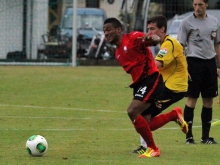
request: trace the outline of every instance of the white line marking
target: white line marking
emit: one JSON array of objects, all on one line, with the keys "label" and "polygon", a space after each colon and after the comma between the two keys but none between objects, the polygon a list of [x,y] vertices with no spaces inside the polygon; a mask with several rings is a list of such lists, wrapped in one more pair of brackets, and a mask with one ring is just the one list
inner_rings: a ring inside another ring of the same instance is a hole
[{"label": "white line marking", "polygon": [[49,107],[37,106],[33,106],[17,105],[12,105],[4,104],[0,104],[1,107],[19,107],[28,108],[43,109],[52,109],[67,110],[71,110],[86,111],[96,111],[101,112],[116,113],[127,113],[125,112],[110,110],[98,110],[90,109],[74,108],[58,107]]},{"label": "white line marking", "polygon": [[[99,110],[89,109],[75,108],[57,107],[51,107],[33,106],[16,105],[0,104],[0,106],[5,107],[21,107],[26,108],[43,109],[53,109],[66,110],[70,110],[87,111],[92,111],[114,113],[127,113],[125,112],[116,111],[110,110]],[[6,129],[0,129],[2,131],[28,131],[32,130],[41,131],[97,131],[97,129],[73,129],[75,128],[67,129],[22,129],[14,128],[10,129],[4,128]],[[94,118],[80,118],[62,117],[39,117],[21,116],[0,116],[0,118],[44,118],[61,119],[67,119],[84,120],[94,120]],[[134,128],[131,128],[127,129],[109,129],[107,130],[116,131],[134,131]],[[126,120],[128,119],[116,118],[101,118],[101,120]],[[169,128],[161,128],[157,130],[172,130],[179,129],[179,127],[171,127]],[[193,126],[193,128],[199,128],[202,126]],[[215,120],[219,120],[217,119],[212,119]]]},{"label": "white line marking", "polygon": [[[69,128],[65,129],[57,129],[53,128],[49,129],[22,129],[14,128],[8,129],[10,128],[3,128],[5,129],[0,129],[2,131],[101,131],[101,129],[85,129],[73,128],[67,129]],[[111,128],[107,130],[112,131],[134,131],[134,128],[125,128],[121,129],[123,128],[111,129]],[[170,127],[168,128],[161,128],[157,130],[176,130],[181,128],[177,127]],[[201,128],[201,126],[193,126],[193,128]]]},{"label": "white line marking", "polygon": [[127,119],[121,118],[83,118],[67,117],[54,117],[46,116],[48,117],[43,117],[37,116],[39,117],[33,116],[35,117],[31,116],[0,116],[0,118],[11,118],[26,119],[64,119],[79,120],[98,120],[96,119],[101,120],[128,120],[129,122],[129,119],[125,118]]}]

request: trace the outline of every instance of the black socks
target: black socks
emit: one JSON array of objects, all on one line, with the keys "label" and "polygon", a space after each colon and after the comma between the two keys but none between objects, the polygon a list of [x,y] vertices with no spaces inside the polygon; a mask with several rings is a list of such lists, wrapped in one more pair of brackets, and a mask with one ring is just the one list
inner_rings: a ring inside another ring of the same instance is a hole
[{"label": "black socks", "polygon": [[191,108],[186,105],[185,104],[184,113],[184,119],[187,123],[188,125],[188,129],[189,129],[187,134],[186,135],[186,139],[191,138],[189,137],[193,137],[192,130],[193,121],[194,115],[194,108]]},{"label": "black socks", "polygon": [[[207,139],[209,138],[209,134],[211,125],[212,117],[212,108],[210,108],[202,107],[201,115],[202,127],[202,139]],[[189,130],[187,134],[186,135],[186,139],[193,137],[192,130],[193,121],[194,115],[194,108],[191,108],[186,105],[185,104],[184,115],[184,120],[187,122]]]},{"label": "black socks", "polygon": [[202,110],[201,114],[202,126],[202,139],[205,140],[203,139],[207,139],[209,138],[209,134],[211,125],[212,115],[212,108],[207,108],[203,107]]}]

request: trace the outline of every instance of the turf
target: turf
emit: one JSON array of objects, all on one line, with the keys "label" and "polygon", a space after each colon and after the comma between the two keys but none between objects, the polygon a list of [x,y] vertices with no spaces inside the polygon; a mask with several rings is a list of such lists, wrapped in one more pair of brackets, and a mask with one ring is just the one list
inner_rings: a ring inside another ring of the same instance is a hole
[{"label": "turf", "polygon": [[[201,99],[198,100],[197,106],[195,112],[194,125],[193,129],[196,145],[185,145],[185,136],[174,122],[169,123],[162,128],[153,132],[154,137],[157,144],[161,151],[161,155],[159,158],[141,159],[135,154],[131,154],[131,151],[139,145],[139,136],[135,131],[126,113],[126,110],[132,98],[132,91],[128,86],[131,82],[131,78],[119,67],[68,67],[10,66],[0,66],[1,81],[0,88],[0,165],[59,165],[63,164],[86,165],[127,165],[143,165],[147,164],[156,165],[192,165],[196,164],[203,165],[213,165],[219,163],[219,145],[208,145],[200,144],[201,132],[201,123],[200,119],[201,103]],[[43,157],[32,157],[28,155],[25,148],[25,144],[28,138],[33,134],[38,134],[42,135],[47,139],[49,146],[48,152]],[[220,142],[220,131],[219,126],[212,127],[210,135]],[[218,97],[214,101],[213,119],[219,119],[220,114],[218,104]],[[169,108],[170,109],[176,105],[184,107],[185,99],[184,99]]]}]

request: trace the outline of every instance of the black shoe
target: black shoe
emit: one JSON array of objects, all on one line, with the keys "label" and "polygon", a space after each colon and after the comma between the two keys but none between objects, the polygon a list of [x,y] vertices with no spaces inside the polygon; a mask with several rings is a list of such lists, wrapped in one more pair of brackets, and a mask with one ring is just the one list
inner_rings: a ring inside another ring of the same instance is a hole
[{"label": "black shoe", "polygon": [[196,144],[193,138],[194,137],[191,137],[186,139],[186,144]]},{"label": "black shoe", "polygon": [[146,150],[146,148],[142,146],[139,146],[138,148],[132,151],[132,153],[143,154]]},{"label": "black shoe", "polygon": [[215,138],[210,137],[206,139],[201,139],[201,143],[206,144],[217,144],[217,142],[213,139]]}]

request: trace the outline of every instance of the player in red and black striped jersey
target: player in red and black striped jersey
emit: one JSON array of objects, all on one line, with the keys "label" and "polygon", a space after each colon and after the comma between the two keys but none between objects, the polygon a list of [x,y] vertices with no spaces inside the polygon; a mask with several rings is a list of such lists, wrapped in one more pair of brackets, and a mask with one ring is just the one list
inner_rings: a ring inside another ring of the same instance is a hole
[{"label": "player in red and black striped jersey", "polygon": [[[127,73],[131,75],[133,81],[130,86],[133,90],[133,99],[129,106],[127,110],[128,115],[132,122],[136,130],[143,138],[147,144],[148,147],[147,154],[138,156],[141,158],[146,157],[156,157],[160,156],[160,152],[154,141],[151,130],[151,126],[147,121],[141,114],[149,110],[151,105],[155,104],[155,100],[159,100],[164,88],[163,78],[159,72],[154,60],[152,53],[147,46],[151,46],[155,45],[160,42],[160,38],[156,35],[149,36],[141,32],[135,31],[128,34],[124,34],[122,28],[122,24],[115,18],[109,18],[104,21],[103,29],[106,39],[111,43],[116,45],[116,50],[115,57]],[[178,119],[179,117],[177,113],[172,113],[170,120],[172,121]],[[153,112],[149,112],[149,116],[150,114]]]},{"label": "player in red and black striped jersey", "polygon": [[160,154],[159,150],[154,141],[149,125],[146,120],[142,117],[141,113],[150,107],[154,100],[159,98],[161,92],[163,92],[163,81],[162,77],[159,73],[153,57],[152,53],[148,47],[146,47],[145,40],[143,42],[144,33],[138,32],[133,32],[128,34],[124,34],[122,28],[122,24],[115,18],[109,18],[104,22],[103,29],[107,41],[117,46],[115,56],[119,63],[124,69],[127,73],[131,75],[133,81],[130,86],[133,90],[133,99],[127,110],[128,115],[134,125],[136,130],[143,138],[147,143],[148,147],[149,147],[158,154],[150,156],[152,157],[159,156]]}]

